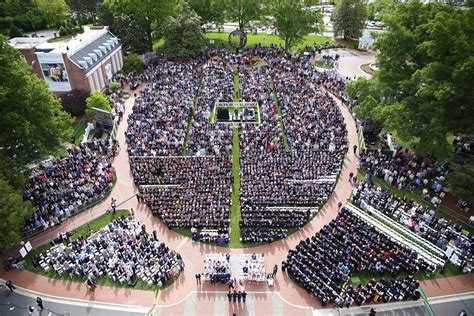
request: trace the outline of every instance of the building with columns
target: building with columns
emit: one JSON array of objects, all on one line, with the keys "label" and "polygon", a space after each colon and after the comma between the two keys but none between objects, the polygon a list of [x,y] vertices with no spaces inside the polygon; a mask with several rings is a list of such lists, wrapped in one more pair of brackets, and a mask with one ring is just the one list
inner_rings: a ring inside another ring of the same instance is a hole
[{"label": "building with columns", "polygon": [[19,51],[38,76],[46,81],[50,89],[55,95],[59,96],[73,90],[84,90],[88,92],[100,91],[104,89],[112,79],[114,74],[122,68],[123,62],[122,46],[120,40],[105,27],[87,28],[81,33],[68,40],[50,43],[44,38],[21,37],[10,39],[9,44]]}]

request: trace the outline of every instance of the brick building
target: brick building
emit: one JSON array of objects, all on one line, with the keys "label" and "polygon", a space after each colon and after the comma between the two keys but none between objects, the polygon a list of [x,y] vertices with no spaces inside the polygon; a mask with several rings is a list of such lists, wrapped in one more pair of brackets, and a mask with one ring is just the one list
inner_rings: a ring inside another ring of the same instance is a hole
[{"label": "brick building", "polygon": [[110,32],[107,27],[93,29],[85,28],[84,32],[68,40],[50,43],[44,38],[38,38],[20,37],[11,39],[8,44],[19,50],[38,76],[46,81],[51,91],[58,96],[75,89],[81,89],[90,92],[103,90],[112,79],[113,75],[122,68],[123,62],[122,47],[119,39]]}]

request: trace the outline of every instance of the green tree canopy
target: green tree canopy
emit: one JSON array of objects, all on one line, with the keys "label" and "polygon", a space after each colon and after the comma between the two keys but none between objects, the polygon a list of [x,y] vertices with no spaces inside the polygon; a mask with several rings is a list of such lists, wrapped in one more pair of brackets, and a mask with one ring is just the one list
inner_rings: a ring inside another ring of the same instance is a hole
[{"label": "green tree canopy", "polygon": [[221,0],[188,0],[188,3],[192,10],[194,10],[201,18],[201,25],[209,23],[214,23],[221,26],[224,22],[225,16],[225,2]]},{"label": "green tree canopy", "polygon": [[372,2],[367,4],[367,8],[368,20],[374,21],[378,21],[382,20],[382,16],[387,13],[390,13],[394,8],[394,7],[397,3],[397,1],[393,0],[376,0]]},{"label": "green tree canopy", "polygon": [[384,21],[388,27],[388,31],[380,35],[375,47],[378,53],[377,62],[379,69],[371,80],[359,79],[347,87],[347,91],[352,98],[357,98],[359,102],[355,110],[360,117],[369,117],[385,126],[389,131],[393,131],[405,142],[417,141],[416,150],[419,155],[431,154],[438,158],[444,158],[453,148],[446,138],[450,134],[469,134],[474,132],[474,95],[471,90],[474,80],[474,14],[473,10],[461,10],[439,3],[422,4],[416,0],[408,3],[398,4],[392,14],[387,15]]},{"label": "green tree canopy", "polygon": [[20,232],[26,218],[31,215],[34,209],[29,201],[24,202],[22,199],[22,193],[19,189],[15,189],[0,175],[0,216],[2,219],[0,222],[0,231],[2,232],[0,235],[0,249],[10,248],[21,241]]},{"label": "green tree canopy", "polygon": [[293,46],[302,42],[305,36],[312,32],[316,32],[317,33],[321,31],[323,26],[323,18],[321,13],[309,10],[304,7],[302,2],[298,0],[275,0],[271,6],[271,13],[273,17],[273,25],[278,31],[280,38],[285,41],[285,49],[288,50]]},{"label": "green tree canopy", "polygon": [[52,26],[56,26],[60,24],[66,18],[69,11],[69,7],[64,0],[34,0],[35,3],[39,12],[44,15],[44,16],[48,22],[48,24]]},{"label": "green tree canopy", "polygon": [[[100,3],[103,3],[102,0],[68,0],[67,2],[69,6],[71,11],[72,11],[79,22],[84,24],[86,23],[95,22],[96,18],[97,18],[98,14],[97,15],[98,8],[97,8]],[[109,23],[105,25],[110,25]]]},{"label": "green tree canopy", "polygon": [[467,200],[474,202],[474,156],[467,156],[465,157],[459,158],[450,163],[450,167],[452,171],[447,178],[448,185],[454,195]]},{"label": "green tree canopy", "polygon": [[228,20],[233,21],[238,23],[239,29],[243,31],[250,26],[250,22],[260,20],[265,10],[265,6],[263,0],[221,0],[225,2],[225,6],[226,16]]},{"label": "green tree canopy", "polygon": [[39,28],[46,28],[48,23],[44,15],[39,11],[35,1],[33,0],[7,0],[3,1],[0,1],[0,29],[12,29],[10,28],[18,29],[21,35],[21,30],[26,31],[35,31]]},{"label": "green tree canopy", "polygon": [[162,27],[162,32],[165,40],[164,49],[165,53],[171,58],[186,59],[194,57],[203,51],[204,43],[204,37],[202,32],[200,18],[189,6],[186,2],[183,2],[179,13],[176,17],[168,17]]},{"label": "green tree canopy", "polygon": [[357,38],[361,36],[364,25],[367,18],[367,13],[366,2],[363,0],[341,0],[337,5],[333,13],[333,20],[335,36],[339,36],[343,35],[344,39],[351,38]]},{"label": "green tree canopy", "polygon": [[61,104],[59,99],[55,99],[49,90],[45,82],[32,73],[31,68],[19,57],[19,53],[8,45],[4,37],[0,35],[0,117],[2,117],[2,127],[0,131],[0,166],[4,177],[9,181],[17,176],[22,168],[28,163],[56,151],[60,145],[60,139],[69,140],[72,133],[70,126],[70,116],[61,110]]},{"label": "green tree canopy", "polygon": [[130,53],[126,58],[123,65],[122,70],[123,73],[128,74],[133,71],[135,71],[140,74],[143,73],[145,65],[144,64],[143,60],[135,53]]},{"label": "green tree canopy", "polygon": [[[144,35],[145,51],[138,51],[140,54],[148,51],[152,51],[153,30],[162,23],[165,18],[171,14],[175,5],[175,1],[159,0],[143,0],[139,1],[131,0],[104,0],[105,5],[112,14],[114,18],[127,21],[132,22],[138,26],[140,33]],[[126,27],[128,24],[122,25]]]},{"label": "green tree canopy", "polygon": [[94,91],[86,100],[86,113],[89,117],[93,117],[93,113],[92,108],[96,108],[104,110],[110,112],[112,111],[111,105],[109,100],[103,93],[99,91]]}]

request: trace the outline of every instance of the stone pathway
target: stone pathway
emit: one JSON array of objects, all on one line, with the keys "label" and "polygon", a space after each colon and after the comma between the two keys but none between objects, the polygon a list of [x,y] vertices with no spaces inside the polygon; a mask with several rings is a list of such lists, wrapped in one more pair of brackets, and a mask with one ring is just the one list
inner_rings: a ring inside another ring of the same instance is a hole
[{"label": "stone pathway", "polygon": [[[167,228],[157,217],[153,216],[146,205],[139,203],[136,198],[131,198],[137,191],[130,171],[128,154],[126,149],[124,133],[127,127],[127,118],[132,111],[134,97],[132,92],[131,97],[126,101],[124,118],[118,129],[117,138],[120,145],[120,150],[113,163],[117,173],[117,182],[108,198],[94,207],[66,221],[61,225],[30,239],[34,247],[47,243],[60,232],[71,230],[88,222],[104,213],[109,206],[111,197],[116,198],[121,208],[134,209],[136,219],[145,224],[149,232],[156,230],[159,239],[181,254],[187,267],[173,285],[157,292],[99,286],[95,292],[88,292],[84,283],[51,279],[28,271],[13,270],[8,272],[0,271],[0,278],[12,280],[16,284],[29,290],[54,296],[89,301],[119,304],[133,306],[150,307],[154,304],[169,306],[154,311],[155,315],[181,315],[196,308],[196,315],[222,314],[222,310],[227,313],[267,315],[271,314],[284,315],[302,315],[301,309],[321,308],[319,302],[305,291],[294,284],[286,274],[278,272],[274,287],[270,288],[265,284],[245,284],[246,292],[274,292],[274,294],[257,294],[250,299],[247,308],[228,304],[223,305],[215,304],[217,298],[201,291],[227,291],[227,286],[206,284],[196,287],[194,275],[202,271],[205,253],[230,253],[237,258],[240,253],[263,253],[265,257],[266,271],[272,271],[274,264],[279,265],[285,259],[289,249],[295,247],[302,239],[313,235],[338,215],[337,202],[345,203],[353,190],[348,180],[350,172],[357,173],[357,158],[350,149],[344,160],[339,181],[332,195],[314,219],[297,232],[285,239],[254,248],[232,249],[195,242]],[[422,282],[422,287],[428,297],[466,292],[474,290],[474,274]],[[338,105],[347,124],[349,149],[357,142],[357,133],[355,123],[349,111],[337,100]],[[195,296],[195,303],[186,303],[189,295]],[[221,304],[224,300],[219,296],[218,300]]]}]

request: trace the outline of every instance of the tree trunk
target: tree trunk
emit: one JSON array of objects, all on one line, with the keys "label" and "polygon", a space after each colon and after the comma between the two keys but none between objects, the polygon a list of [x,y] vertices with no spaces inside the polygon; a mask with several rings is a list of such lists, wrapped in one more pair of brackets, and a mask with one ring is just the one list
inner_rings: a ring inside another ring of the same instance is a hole
[{"label": "tree trunk", "polygon": [[289,50],[289,39],[287,36],[285,39],[285,49],[287,53]]}]

